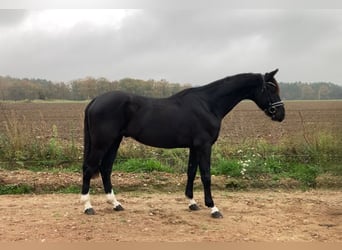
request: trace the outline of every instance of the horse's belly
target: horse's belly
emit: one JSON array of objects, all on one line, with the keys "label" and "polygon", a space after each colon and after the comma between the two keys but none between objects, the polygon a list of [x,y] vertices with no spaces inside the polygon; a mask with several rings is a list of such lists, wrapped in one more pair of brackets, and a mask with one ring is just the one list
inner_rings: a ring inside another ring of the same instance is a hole
[{"label": "horse's belly", "polygon": [[169,133],[172,131],[154,131],[156,130],[151,131],[147,130],[149,131],[142,131],[142,133],[136,135],[132,135],[131,137],[140,142],[146,145],[155,147],[166,148],[174,148],[189,147],[191,143],[191,139],[187,136],[182,135],[173,133]]}]

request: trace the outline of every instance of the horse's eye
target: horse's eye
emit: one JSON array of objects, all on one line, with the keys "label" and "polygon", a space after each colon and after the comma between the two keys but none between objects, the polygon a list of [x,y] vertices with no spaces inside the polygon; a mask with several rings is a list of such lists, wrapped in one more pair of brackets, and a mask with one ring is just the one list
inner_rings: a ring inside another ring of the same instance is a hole
[{"label": "horse's eye", "polygon": [[277,88],[274,86],[270,86],[270,90],[274,93],[278,92],[277,91]]},{"label": "horse's eye", "polygon": [[268,82],[267,85],[269,90],[273,93],[278,93],[278,89],[277,85],[272,82]]}]

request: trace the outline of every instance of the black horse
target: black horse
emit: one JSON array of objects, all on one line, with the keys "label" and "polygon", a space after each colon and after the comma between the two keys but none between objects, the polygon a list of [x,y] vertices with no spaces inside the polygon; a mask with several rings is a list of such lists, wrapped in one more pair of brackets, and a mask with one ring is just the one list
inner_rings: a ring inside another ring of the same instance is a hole
[{"label": "black horse", "polygon": [[140,142],[150,146],[166,148],[190,148],[187,175],[188,176],[185,194],[190,201],[189,208],[194,211],[199,209],[193,197],[193,184],[198,166],[200,171],[201,179],[204,189],[205,205],[210,208],[212,217],[217,218],[223,217],[212,200],[210,167],[211,157],[211,149],[218,137],[222,119],[230,111],[241,101],[245,99],[253,100],[261,110],[274,121],[282,121],[285,116],[284,106],[279,96],[279,86],[274,77],[278,70],[263,74],[240,74],[222,79],[200,87],[186,89],[167,98],[154,99],[117,91],[105,93],[92,100],[85,109],[84,134],[84,148],[83,181],[81,201],[85,204],[85,214],[95,214],[90,202],[89,194],[90,180],[100,172],[108,202],[114,206],[114,210],[119,211],[124,209],[116,199],[112,189],[111,179],[112,167],[120,144],[123,137],[131,137]]}]

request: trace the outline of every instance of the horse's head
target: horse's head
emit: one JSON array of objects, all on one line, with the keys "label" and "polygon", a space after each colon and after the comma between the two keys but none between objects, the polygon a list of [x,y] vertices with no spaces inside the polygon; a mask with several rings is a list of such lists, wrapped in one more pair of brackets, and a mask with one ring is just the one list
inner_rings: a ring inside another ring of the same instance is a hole
[{"label": "horse's head", "polygon": [[272,120],[280,122],[284,120],[285,116],[285,112],[284,105],[280,98],[279,93],[279,86],[277,82],[273,76],[279,71],[277,69],[273,71],[261,76],[263,76],[263,80],[262,87],[258,89],[254,100],[259,107],[264,111],[267,116],[271,117]]}]

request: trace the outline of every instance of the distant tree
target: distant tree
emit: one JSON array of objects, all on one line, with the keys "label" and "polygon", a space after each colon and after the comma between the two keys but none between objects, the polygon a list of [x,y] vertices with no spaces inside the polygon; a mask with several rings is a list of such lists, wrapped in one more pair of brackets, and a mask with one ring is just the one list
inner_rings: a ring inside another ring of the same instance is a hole
[{"label": "distant tree", "polygon": [[297,83],[280,83],[280,94],[283,100],[297,100],[301,99],[301,86],[300,88],[301,83],[299,82],[295,82]]},{"label": "distant tree", "polygon": [[323,83],[324,84],[319,85],[318,90],[318,100],[324,99],[328,99],[329,93],[330,95],[330,90],[328,85]]},{"label": "distant tree", "polygon": [[[158,80],[150,79],[146,81],[138,79],[126,78],[116,81],[110,81],[105,78],[100,78],[96,79],[92,77],[88,77],[81,79],[75,80],[69,83],[60,82],[56,83],[43,79],[22,79],[0,76],[0,100],[20,100],[29,99],[27,100],[40,99],[44,100],[53,99],[80,100],[88,100],[93,98],[98,95],[109,91],[118,90],[124,91],[140,95],[154,97],[165,97],[170,96],[182,90],[192,86],[189,84],[179,84],[171,83],[164,79]],[[293,82],[295,83],[280,83],[280,95],[285,100],[291,100],[310,99],[314,100],[321,99],[342,99],[342,86],[330,83],[323,82],[311,83]]]},{"label": "distant tree", "polygon": [[312,87],[308,84],[303,84],[301,88],[301,99],[304,100],[308,100],[317,99],[317,95],[315,95],[315,93]]}]

